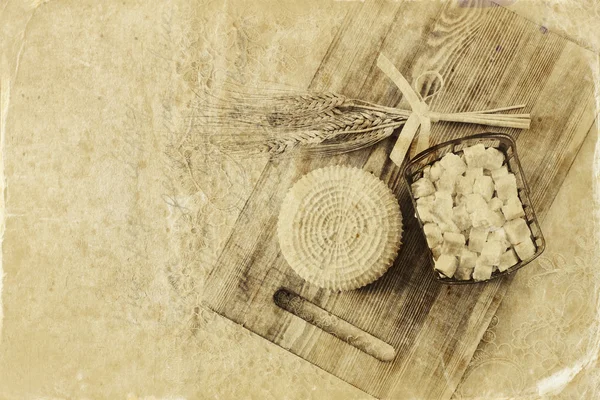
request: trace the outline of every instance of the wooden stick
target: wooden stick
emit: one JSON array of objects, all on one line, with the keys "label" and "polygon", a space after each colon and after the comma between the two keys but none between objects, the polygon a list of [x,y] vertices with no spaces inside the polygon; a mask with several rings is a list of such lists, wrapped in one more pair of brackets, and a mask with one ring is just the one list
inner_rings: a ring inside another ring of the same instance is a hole
[{"label": "wooden stick", "polygon": [[280,289],[274,295],[274,301],[279,307],[308,322],[364,352],[384,362],[390,362],[396,357],[396,351],[392,346],[323,309],[304,298],[286,289]]}]

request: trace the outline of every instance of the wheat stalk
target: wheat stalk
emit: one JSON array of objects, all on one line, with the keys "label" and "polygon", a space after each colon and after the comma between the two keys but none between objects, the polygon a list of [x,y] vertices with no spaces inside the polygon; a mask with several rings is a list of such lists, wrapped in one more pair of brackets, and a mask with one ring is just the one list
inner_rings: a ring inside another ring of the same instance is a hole
[{"label": "wheat stalk", "polygon": [[370,146],[388,137],[405,122],[410,113],[399,110],[390,111],[372,104],[349,99],[341,95],[329,92],[275,96],[263,98],[254,96],[250,100],[242,98],[229,104],[227,108],[220,107],[217,113],[204,121],[204,127],[213,126],[220,132],[238,130],[232,134],[214,135],[217,143],[227,152],[245,156],[264,155],[279,157],[302,154],[313,155],[329,155],[349,152]]},{"label": "wheat stalk", "polygon": [[[245,156],[264,155],[280,157],[302,153],[313,155],[326,155],[349,152],[370,146],[390,136],[394,130],[402,126],[413,112],[433,122],[440,121],[470,123],[524,129],[530,128],[530,114],[493,114],[500,111],[506,111],[525,107],[521,105],[472,112],[442,113],[429,110],[427,106],[417,107],[411,111],[388,107],[357,99],[350,99],[342,95],[330,92],[314,93],[300,93],[266,87],[250,93],[249,88],[231,84],[218,90],[226,95],[220,98],[211,92],[196,93],[201,102],[193,116],[194,121],[189,125],[192,131],[200,132],[227,153]],[[415,104],[425,103],[416,94],[390,61],[379,55],[386,62],[378,64],[401,90],[404,97],[413,92]],[[443,81],[440,75],[431,71],[421,75],[433,74]]]},{"label": "wheat stalk", "polygon": [[[199,126],[210,133],[214,143],[227,153],[242,156],[259,156],[282,157],[301,154],[312,155],[328,155],[351,152],[373,145],[392,135],[393,131],[403,125],[410,115],[410,111],[387,107],[356,99],[350,99],[335,93],[326,92],[322,93],[309,93],[269,95],[246,95],[239,93],[225,101],[221,101],[217,107],[206,107],[203,114],[198,117]],[[429,112],[428,116],[433,121],[446,121],[485,124],[525,129],[529,127],[529,114],[491,114],[498,111],[505,111],[524,107],[520,105],[483,111],[456,113],[445,113]]]}]

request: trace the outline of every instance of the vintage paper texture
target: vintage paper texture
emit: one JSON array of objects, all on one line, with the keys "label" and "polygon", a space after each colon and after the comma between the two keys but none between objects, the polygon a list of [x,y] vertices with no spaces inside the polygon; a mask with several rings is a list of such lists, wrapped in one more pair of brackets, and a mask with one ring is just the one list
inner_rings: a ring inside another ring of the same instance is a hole
[{"label": "vintage paper texture", "polygon": [[[370,396],[200,306],[204,280],[266,161],[240,162],[218,152],[203,135],[189,135],[203,130],[192,122],[206,100],[197,90],[218,93],[223,86],[306,88],[348,8],[347,2],[270,2],[172,0],[160,3],[137,1],[8,1],[1,4],[0,124],[4,194],[2,198],[2,339],[0,351],[0,398],[157,398],[364,399]],[[536,267],[519,272],[456,392],[455,398],[538,398],[541,394],[563,398],[598,398],[598,247],[597,220],[598,173],[597,128],[594,124],[542,226],[549,248]],[[504,1],[512,10],[591,49],[599,50],[600,8],[594,1]],[[591,64],[598,80],[598,60]]]}]

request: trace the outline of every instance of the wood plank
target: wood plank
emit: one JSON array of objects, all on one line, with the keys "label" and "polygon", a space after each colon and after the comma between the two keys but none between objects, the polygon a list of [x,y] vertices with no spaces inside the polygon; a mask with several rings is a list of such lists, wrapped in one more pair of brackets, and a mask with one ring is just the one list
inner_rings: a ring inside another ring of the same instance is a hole
[{"label": "wood plank", "polygon": [[[219,313],[367,392],[379,397],[400,398],[449,398],[456,387],[479,341],[502,298],[511,279],[481,285],[446,287],[434,280],[426,253],[426,246],[418,227],[400,170],[388,160],[394,138],[372,148],[346,155],[323,159],[279,161],[267,164],[207,282],[206,304]],[[589,75],[587,52],[559,37],[539,30],[537,26],[500,7],[466,7],[456,4],[409,2],[370,2],[353,5],[316,74],[310,89],[329,90],[390,106],[403,105],[400,93],[375,66],[378,53],[383,52],[410,81],[426,70],[436,70],[445,77],[446,85],[433,99],[430,106],[437,111],[465,111],[524,103],[536,118],[530,130],[496,129],[516,137],[520,157],[531,187],[533,202],[541,217],[547,210],[591,124],[593,86],[579,77]],[[331,294],[307,284],[291,271],[279,251],[275,229],[280,203],[288,188],[303,174],[317,167],[334,164],[361,166],[381,177],[398,197],[404,219],[404,240],[397,261],[380,280],[362,289],[340,294]],[[397,355],[392,362],[383,362],[275,305],[272,297],[281,287],[290,290],[362,330],[393,346]],[[482,131],[484,127],[436,122],[431,133],[432,144]]]}]

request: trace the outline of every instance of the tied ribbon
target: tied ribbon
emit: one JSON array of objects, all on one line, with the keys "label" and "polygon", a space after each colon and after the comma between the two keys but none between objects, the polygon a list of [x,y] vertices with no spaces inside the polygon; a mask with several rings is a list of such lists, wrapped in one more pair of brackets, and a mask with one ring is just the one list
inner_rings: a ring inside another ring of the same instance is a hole
[{"label": "tied ribbon", "polygon": [[[419,93],[413,89],[409,83],[389,59],[380,53],[377,63],[378,67],[394,82],[410,105],[412,112],[404,126],[401,135],[398,139],[389,157],[399,166],[402,162],[417,132],[420,127],[420,131],[416,145],[414,148],[414,154],[418,153],[429,147],[429,137],[431,126],[431,119],[428,105]],[[440,77],[443,87],[443,79],[439,74],[435,73]],[[419,78],[414,81],[416,87]],[[432,97],[435,93],[427,97]]]},{"label": "tied ribbon", "polygon": [[444,85],[443,77],[435,71],[428,71],[420,75],[415,81],[415,87],[423,75],[434,74],[441,81],[440,88],[430,95],[424,98],[416,91],[412,87],[390,60],[380,53],[376,64],[392,81],[399,89],[404,97],[408,102],[412,111],[403,128],[390,155],[390,159],[400,167],[415,137],[420,128],[417,141],[411,152],[411,157],[428,148],[429,144],[430,131],[432,122],[443,121],[473,123],[501,127],[528,129],[530,124],[530,114],[488,115],[491,113],[521,108],[526,105],[520,105],[474,112],[452,113],[442,113],[432,112],[427,104],[426,100],[436,94]]}]

